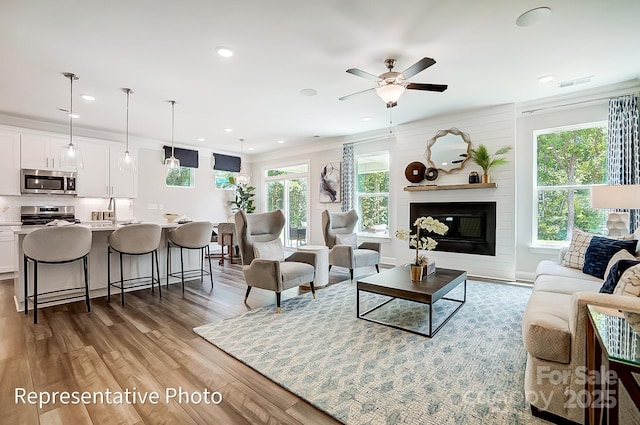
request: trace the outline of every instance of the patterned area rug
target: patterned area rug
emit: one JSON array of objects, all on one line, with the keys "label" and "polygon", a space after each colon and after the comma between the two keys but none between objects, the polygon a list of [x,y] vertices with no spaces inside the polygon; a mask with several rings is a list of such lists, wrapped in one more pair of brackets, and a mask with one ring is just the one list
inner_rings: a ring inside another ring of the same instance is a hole
[{"label": "patterned area rug", "polygon": [[[449,322],[431,339],[356,318],[355,285],[345,282],[317,291],[316,301],[308,294],[284,301],[282,314],[276,315],[272,305],[218,323],[197,327],[194,331],[213,344],[342,422],[351,424],[546,424],[531,415],[523,393],[523,380],[526,356],[521,337],[521,318],[531,290],[525,287],[470,281],[467,287],[467,302]],[[375,311],[377,319],[399,323],[409,327],[425,329],[425,305],[396,300]],[[435,304],[434,314],[436,324],[456,305],[442,299]],[[361,292],[361,309],[376,305],[389,298]],[[450,293],[450,297],[461,298],[463,294],[461,285]]]}]

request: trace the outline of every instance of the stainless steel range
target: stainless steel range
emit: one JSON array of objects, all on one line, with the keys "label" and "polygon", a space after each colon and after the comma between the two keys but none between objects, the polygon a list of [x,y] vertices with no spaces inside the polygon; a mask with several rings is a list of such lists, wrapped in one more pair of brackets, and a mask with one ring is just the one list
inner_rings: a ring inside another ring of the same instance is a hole
[{"label": "stainless steel range", "polygon": [[75,217],[75,210],[74,206],[21,206],[21,220],[23,225],[45,225],[54,220],[64,220],[72,222],[80,222]]}]

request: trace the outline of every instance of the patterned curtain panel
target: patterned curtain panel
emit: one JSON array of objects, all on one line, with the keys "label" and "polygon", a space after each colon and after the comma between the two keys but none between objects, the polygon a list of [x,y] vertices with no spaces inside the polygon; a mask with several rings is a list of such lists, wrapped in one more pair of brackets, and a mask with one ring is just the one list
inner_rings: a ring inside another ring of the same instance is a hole
[{"label": "patterned curtain panel", "polygon": [[[607,161],[608,165],[607,176],[607,184],[611,185],[620,184],[640,184],[640,160],[639,113],[637,96],[626,96],[609,100]],[[640,210],[631,210],[630,219],[630,229],[632,233],[640,224]]]},{"label": "patterned curtain panel", "polygon": [[342,174],[341,183],[342,181],[342,211],[349,211],[355,208],[354,187],[355,172],[354,155],[354,143],[343,144]]}]

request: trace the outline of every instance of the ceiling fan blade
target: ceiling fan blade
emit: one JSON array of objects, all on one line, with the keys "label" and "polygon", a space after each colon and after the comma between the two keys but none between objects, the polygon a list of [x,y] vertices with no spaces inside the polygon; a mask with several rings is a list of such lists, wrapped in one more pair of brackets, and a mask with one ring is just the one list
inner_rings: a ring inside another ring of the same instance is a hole
[{"label": "ceiling fan blade", "polygon": [[440,84],[434,84],[414,83],[410,83],[406,85],[406,89],[421,90],[441,92],[445,91],[448,87],[448,85]]},{"label": "ceiling fan blade", "polygon": [[375,81],[380,81],[380,77],[361,70],[356,68],[352,68],[345,71],[348,73],[368,79]]},{"label": "ceiling fan blade", "polygon": [[372,88],[368,89],[358,92],[348,95],[344,96],[339,98],[339,100],[346,100],[354,96],[358,95],[375,90],[375,88]]},{"label": "ceiling fan blade", "polygon": [[402,72],[406,80],[436,63],[435,59],[425,57],[419,61]]}]

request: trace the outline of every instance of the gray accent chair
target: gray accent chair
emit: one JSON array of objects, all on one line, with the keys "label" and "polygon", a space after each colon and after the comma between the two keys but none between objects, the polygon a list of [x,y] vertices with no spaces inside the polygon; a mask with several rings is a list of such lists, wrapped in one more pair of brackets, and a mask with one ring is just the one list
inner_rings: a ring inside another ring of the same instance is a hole
[{"label": "gray accent chair", "polygon": [[279,239],[285,224],[284,214],[279,210],[270,212],[248,214],[243,211],[238,211],[235,215],[236,232],[242,261],[245,280],[248,286],[245,297],[245,303],[253,286],[276,292],[276,301],[277,313],[281,313],[281,292],[287,289],[304,284],[309,284],[314,298],[316,297],[314,285],[316,262],[316,254],[312,252],[295,252],[283,261],[261,258],[256,258],[254,252],[254,244],[258,242],[269,242]]},{"label": "gray accent chair", "polygon": [[[63,264],[83,260],[84,286],[80,287],[63,289],[71,292],[83,289],[87,312],[91,312],[88,282],[88,275],[87,260],[92,244],[92,234],[89,228],[78,226],[57,226],[34,230],[26,235],[23,242],[24,264],[24,313],[28,315],[28,300],[33,297],[34,313],[34,323],[37,323],[38,295],[44,295],[55,292],[59,296],[61,291],[53,291],[38,293],[38,264]],[[33,262],[33,294],[29,297],[28,290],[29,262]],[[69,299],[77,297],[72,295]]]},{"label": "gray accent chair", "polygon": [[[110,302],[111,286],[119,288],[121,293],[121,305],[124,306],[125,302],[125,289],[151,285],[152,293],[154,290],[154,284],[157,283],[160,297],[162,296],[161,289],[157,250],[160,244],[162,229],[159,225],[151,223],[144,223],[140,224],[133,224],[121,227],[112,232],[108,237],[107,265],[108,291],[108,297],[107,302]],[[145,255],[151,253],[151,276],[143,277],[143,276],[124,279],[123,264],[123,255]],[[119,271],[120,277],[119,281],[111,281],[111,253],[119,253]],[[157,279],[154,273],[157,272]]]},{"label": "gray accent chair", "polygon": [[329,248],[329,270],[333,266],[343,267],[349,269],[350,273],[350,279],[353,280],[353,270],[357,268],[368,266],[374,266],[379,274],[380,243],[374,242],[366,242],[362,243],[355,249],[349,245],[336,244],[336,235],[348,235],[354,233],[355,226],[358,220],[357,212],[353,210],[346,212],[331,212],[324,210],[322,214],[322,226],[325,243]]},{"label": "gray accent chair", "polygon": [[[169,231],[167,237],[167,277],[166,284],[168,290],[170,277],[178,277],[178,273],[171,273],[171,248],[180,248],[180,275],[183,294],[185,289],[185,273],[187,273],[187,277],[193,277],[196,272],[200,275],[200,282],[203,281],[204,274],[210,275],[211,285],[213,290],[213,277],[209,245],[213,228],[213,223],[206,221],[201,221],[183,224]],[[200,269],[184,271],[184,249],[191,250],[200,250]],[[208,260],[209,266],[208,272],[204,268],[204,261],[205,255]]]}]

